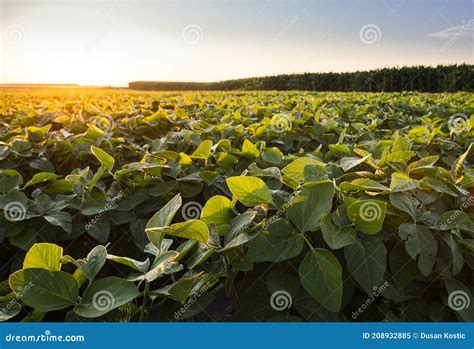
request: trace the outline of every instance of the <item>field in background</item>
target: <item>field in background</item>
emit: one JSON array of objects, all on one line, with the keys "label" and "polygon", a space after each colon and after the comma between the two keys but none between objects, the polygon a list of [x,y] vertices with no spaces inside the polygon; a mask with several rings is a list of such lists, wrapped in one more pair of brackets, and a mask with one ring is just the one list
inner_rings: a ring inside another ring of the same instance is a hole
[{"label": "field in background", "polygon": [[383,321],[474,321],[470,306],[474,258],[473,187],[474,93],[334,93],[312,92],[150,92],[82,89],[1,90],[0,95],[0,264],[0,321]]}]

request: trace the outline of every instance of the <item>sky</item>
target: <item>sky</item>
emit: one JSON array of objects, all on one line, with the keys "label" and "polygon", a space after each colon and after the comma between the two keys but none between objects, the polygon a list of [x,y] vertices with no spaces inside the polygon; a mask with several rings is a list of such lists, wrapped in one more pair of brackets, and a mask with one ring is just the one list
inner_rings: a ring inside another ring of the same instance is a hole
[{"label": "sky", "polygon": [[369,70],[383,67],[464,63],[474,64],[474,0],[229,0],[0,0],[0,83],[77,83],[85,85],[101,85],[124,86],[131,81],[143,80],[160,81],[218,81],[228,79],[289,73]]}]

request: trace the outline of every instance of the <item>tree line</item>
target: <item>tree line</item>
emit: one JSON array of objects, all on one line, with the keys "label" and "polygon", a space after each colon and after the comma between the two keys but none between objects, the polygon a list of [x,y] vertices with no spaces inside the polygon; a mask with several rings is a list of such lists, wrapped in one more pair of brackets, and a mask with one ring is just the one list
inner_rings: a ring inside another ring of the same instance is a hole
[{"label": "tree line", "polygon": [[400,92],[405,91],[438,92],[474,91],[474,65],[466,64],[459,65],[439,65],[435,67],[421,66],[386,68],[368,71],[362,71],[338,73],[317,73],[285,74],[272,76],[258,77],[212,82],[180,82],[166,81],[162,82],[146,81],[129,82],[129,89],[170,91],[179,90],[298,90],[321,91],[349,91],[372,92]]}]

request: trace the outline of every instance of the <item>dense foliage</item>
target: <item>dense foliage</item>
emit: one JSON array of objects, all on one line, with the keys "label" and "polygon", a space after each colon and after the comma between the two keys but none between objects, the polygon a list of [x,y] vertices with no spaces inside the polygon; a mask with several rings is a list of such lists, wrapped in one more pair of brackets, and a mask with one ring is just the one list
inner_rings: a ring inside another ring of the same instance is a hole
[{"label": "dense foliage", "polygon": [[421,66],[394,68],[387,68],[370,71],[362,71],[342,73],[314,73],[292,74],[231,80],[207,83],[193,82],[162,82],[140,81],[128,83],[130,88],[140,90],[158,90],[162,91],[181,90],[296,90],[319,91],[350,91],[377,92],[401,92],[405,91],[438,92],[474,91],[474,69],[472,65],[457,65],[430,67]]},{"label": "dense foliage", "polygon": [[474,255],[473,188],[474,95],[469,93],[443,94],[404,93],[400,94],[282,92],[194,93],[168,93],[95,90],[10,91],[1,91],[0,194],[0,321],[460,321],[474,321],[472,307],[452,300],[460,294],[465,302],[472,300]]}]

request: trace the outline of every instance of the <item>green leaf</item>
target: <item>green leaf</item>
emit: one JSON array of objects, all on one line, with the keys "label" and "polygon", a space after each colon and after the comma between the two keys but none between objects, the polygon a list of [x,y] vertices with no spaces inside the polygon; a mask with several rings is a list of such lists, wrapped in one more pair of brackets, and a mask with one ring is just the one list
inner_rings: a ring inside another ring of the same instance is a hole
[{"label": "green leaf", "polygon": [[93,248],[84,260],[77,261],[80,269],[88,280],[93,281],[106,262],[107,250],[104,246],[100,245]]},{"label": "green leaf", "polygon": [[382,228],[383,223],[385,218],[387,204],[383,201],[371,200],[365,200],[363,201],[357,201],[349,205],[347,209],[347,215],[356,226],[363,232],[370,235],[378,233]]},{"label": "green leaf", "polygon": [[321,220],[323,216],[330,212],[334,195],[334,186],[332,182],[328,181],[320,181],[318,182],[310,182],[304,185],[302,193],[294,199],[292,200],[290,205],[287,209],[287,213],[290,220],[299,228],[301,232],[313,231],[320,227]]},{"label": "green leaf", "polygon": [[[295,160],[284,168],[283,167],[282,172],[285,176],[284,181],[294,188],[306,181],[314,181],[319,180],[326,179],[327,173],[323,163],[317,160],[307,157],[303,157]],[[309,173],[313,174],[312,178],[307,178]],[[317,174],[315,178],[313,175]]]},{"label": "green leaf", "polygon": [[[160,228],[164,227],[169,226],[175,215],[181,206],[182,204],[182,200],[180,194],[179,194],[174,197],[154,215],[148,222],[146,226],[146,230],[156,228]],[[160,248],[164,235],[158,232],[154,232],[150,230],[151,231],[147,231],[147,235],[150,241],[158,248]]]},{"label": "green leaf", "polygon": [[234,177],[230,177],[225,180],[230,190],[235,197],[246,206],[251,207],[260,204],[264,203],[271,204],[273,203],[271,192],[264,182],[260,178],[248,176],[238,176]]},{"label": "green leaf", "polygon": [[150,266],[150,261],[148,258],[143,262],[132,259],[127,257],[123,257],[108,254],[106,258],[114,262],[125,265],[133,269],[142,273],[146,273],[148,270]]},{"label": "green leaf", "polygon": [[465,153],[464,153],[456,159],[451,167],[451,172],[450,170],[452,180],[457,184],[458,183],[463,179],[463,166],[464,162],[474,146],[473,142],[471,143]]},{"label": "green leaf", "polygon": [[101,149],[92,145],[91,147],[91,151],[94,155],[105,168],[109,171],[111,171],[114,165],[115,161],[113,157]]},{"label": "green leaf", "polygon": [[256,234],[247,231],[251,225],[257,213],[255,210],[250,210],[236,217],[230,222],[229,227],[224,240],[225,247],[219,251],[221,252],[241,245],[251,240],[256,237]]},{"label": "green leaf", "polygon": [[246,139],[245,139],[242,146],[242,151],[241,149],[242,154],[251,158],[258,158],[260,154],[259,150],[257,148],[253,143]]},{"label": "green leaf", "polygon": [[59,176],[53,173],[43,172],[41,172],[36,174],[25,184],[24,188],[35,185],[37,184],[56,180]]},{"label": "green leaf", "polygon": [[351,169],[365,162],[370,156],[371,155],[368,155],[362,158],[354,157],[345,157],[341,159],[340,164],[344,172],[346,172]]},{"label": "green leaf", "polygon": [[204,159],[204,160],[208,159],[211,154],[211,149],[213,145],[212,141],[210,140],[204,140],[198,147],[190,156],[193,159]]},{"label": "green leaf", "polygon": [[10,287],[21,300],[28,305],[39,311],[47,312],[64,309],[75,304],[79,295],[79,288],[73,276],[65,272],[59,271],[51,271],[44,269],[22,269],[10,275],[9,280]]},{"label": "green leaf", "polygon": [[332,219],[331,214],[326,214],[321,221],[321,230],[323,237],[325,241],[332,250],[336,250],[351,244],[355,241],[356,237],[356,233],[353,227],[342,227],[334,223]]},{"label": "green leaf", "polygon": [[166,234],[198,241],[207,244],[209,237],[209,230],[207,224],[201,220],[190,220],[183,222],[174,224],[170,226],[159,228],[145,228],[148,236],[155,234],[161,234],[166,235]]},{"label": "green leaf", "polygon": [[49,243],[35,243],[30,249],[27,253],[24,260],[23,265],[23,269],[37,268],[41,269],[45,269],[51,271],[60,271],[61,267],[61,261],[63,254],[63,249],[59,246]]},{"label": "green leaf", "polygon": [[418,180],[412,179],[406,174],[402,172],[397,172],[393,173],[391,178],[390,189],[391,189],[393,193],[407,191],[415,189],[419,187],[420,183]]},{"label": "green leaf", "polygon": [[416,155],[416,153],[412,151],[396,151],[386,154],[381,160],[381,165],[385,165],[385,164],[390,162],[397,163],[401,163],[406,164],[410,159]]},{"label": "green leaf", "polygon": [[67,212],[54,212],[44,216],[45,220],[49,223],[53,225],[61,227],[65,232],[71,233],[72,231],[72,219],[71,215]]},{"label": "green leaf", "polygon": [[417,209],[417,205],[420,203],[414,198],[406,193],[394,193],[390,194],[389,199],[392,205],[397,208],[407,213],[412,217],[413,221],[416,221]]},{"label": "green leaf", "polygon": [[139,296],[139,291],[137,287],[134,283],[115,277],[110,277],[95,281],[87,288],[82,297],[81,303],[74,308],[74,312],[79,315],[86,318],[93,318],[101,316],[131,301]]},{"label": "green leaf", "polygon": [[373,180],[365,178],[361,178],[355,180],[351,182],[350,183],[346,182],[341,183],[339,187],[343,191],[365,190],[372,191],[385,191],[389,192],[390,190],[389,188]]},{"label": "green leaf", "polygon": [[220,233],[224,232],[227,224],[231,220],[234,215],[232,209],[233,206],[231,200],[224,196],[218,195],[212,197],[207,201],[202,210],[201,215],[201,220],[208,224],[208,225],[213,224],[217,226]]},{"label": "green leaf", "polygon": [[386,269],[386,247],[381,239],[371,238],[362,240],[358,239],[352,244],[344,248],[344,253],[349,271],[364,291],[370,296],[377,290],[382,283]]},{"label": "green leaf", "polygon": [[343,291],[342,274],[342,269],[340,264],[336,257],[328,250],[318,248],[310,250],[299,267],[299,274],[302,285],[309,294],[319,303],[326,308],[332,311],[340,311]]},{"label": "green leaf", "polygon": [[438,247],[437,241],[433,236],[431,232],[427,227],[420,225],[408,223],[403,223],[399,229],[399,235],[401,239],[405,241],[405,247],[408,254],[411,258],[416,260],[418,256],[418,267],[425,276],[429,275],[434,265]]},{"label": "green leaf", "polygon": [[253,262],[280,262],[297,256],[303,251],[304,241],[302,234],[295,234],[291,225],[286,219],[278,219],[268,225],[269,233],[261,233],[250,243],[247,255],[248,259]]}]

